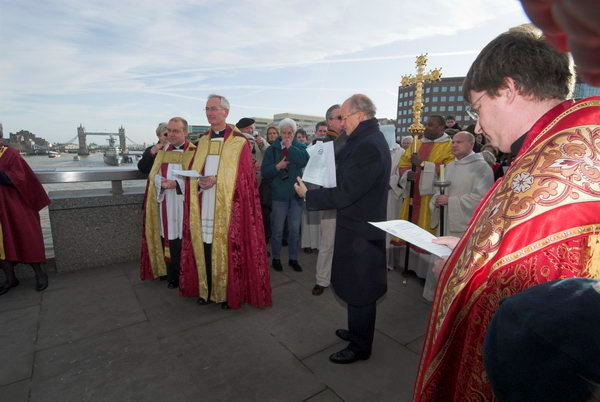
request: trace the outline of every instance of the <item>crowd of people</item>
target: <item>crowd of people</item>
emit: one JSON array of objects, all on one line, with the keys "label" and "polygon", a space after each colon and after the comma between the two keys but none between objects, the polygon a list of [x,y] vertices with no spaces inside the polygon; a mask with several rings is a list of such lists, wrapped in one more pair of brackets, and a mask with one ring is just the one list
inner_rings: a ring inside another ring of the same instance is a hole
[{"label": "crowd of people", "polygon": [[[451,116],[427,115],[423,136],[389,144],[379,129],[374,103],[360,93],[328,108],[312,139],[289,118],[267,128],[266,138],[256,135],[253,119],[243,118],[235,125],[226,123],[230,103],[221,95],[209,95],[205,110],[210,129],[195,145],[186,140],[187,122],[178,116],[157,126],[157,143],[146,150],[138,168],[148,174],[142,233],[141,279],[165,279],[168,287],[203,304],[220,303],[223,309],[238,308],[245,303],[261,308],[272,306],[268,257],[273,271],[282,271],[281,249],[287,243],[288,267],[302,272],[297,255],[319,251],[313,295],[320,296],[330,285],[347,306],[347,329],[338,329],[335,334],[349,345],[328,357],[333,363],[346,364],[371,357],[378,300],[386,293],[388,269],[400,266],[398,251],[404,251],[404,266],[426,280],[423,296],[433,302],[414,391],[414,401],[512,400],[595,400],[600,392],[600,345],[597,320],[600,292],[600,148],[600,98],[571,101],[575,74],[569,56],[553,48],[532,27],[520,27],[499,35],[482,50],[465,77],[464,94],[474,125],[463,130]],[[39,227],[38,210],[49,203],[29,172],[5,146],[0,147],[0,208],[12,211],[19,224],[7,220],[7,213],[0,214],[3,239],[0,257],[8,276],[0,294],[19,284],[11,269],[16,261],[32,263],[38,291],[47,287],[47,277],[38,265],[44,259],[35,227]],[[525,10],[550,33],[555,47],[581,49],[582,30],[569,31],[573,19],[587,20],[578,7],[559,2],[524,0]],[[453,250],[447,258],[435,261],[433,256],[394,237],[387,243],[385,233],[368,222],[403,218],[440,237],[435,242]],[[303,183],[302,174],[310,159],[307,148],[321,141],[333,141],[337,186],[329,188]],[[24,221],[36,236],[25,254],[16,244],[29,234],[21,230]],[[585,78],[597,83],[598,63],[585,64]],[[12,170],[16,167],[26,172],[25,178]]]}]

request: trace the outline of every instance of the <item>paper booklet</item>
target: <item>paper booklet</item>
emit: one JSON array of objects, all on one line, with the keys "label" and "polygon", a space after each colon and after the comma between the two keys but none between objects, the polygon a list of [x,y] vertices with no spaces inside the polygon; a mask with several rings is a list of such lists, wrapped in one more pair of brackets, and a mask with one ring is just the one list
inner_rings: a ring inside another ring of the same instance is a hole
[{"label": "paper booklet", "polygon": [[433,234],[406,220],[389,220],[391,221],[377,222],[368,222],[371,224],[382,230],[433,254],[441,258],[449,256],[452,251],[449,247],[430,242],[437,237],[433,235]]},{"label": "paper booklet", "polygon": [[177,175],[186,177],[195,178],[202,178],[206,176],[201,176],[197,171],[193,170],[173,170],[173,173]]}]

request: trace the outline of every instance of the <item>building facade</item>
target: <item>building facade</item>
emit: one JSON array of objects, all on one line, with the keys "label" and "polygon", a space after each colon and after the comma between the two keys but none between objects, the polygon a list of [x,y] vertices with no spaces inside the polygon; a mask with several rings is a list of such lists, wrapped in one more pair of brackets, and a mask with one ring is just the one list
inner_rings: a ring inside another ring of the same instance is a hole
[{"label": "building facade", "polygon": [[[450,77],[444,78],[440,81],[425,83],[423,86],[423,101],[424,107],[421,114],[422,122],[430,115],[453,116],[458,124],[463,128],[475,123],[467,114],[465,110],[466,105],[462,94],[464,77]],[[398,96],[398,105],[396,125],[396,136],[398,142],[401,136],[411,135],[408,129],[414,120],[413,113],[413,106],[415,94],[415,84],[407,87],[399,87]]]}]

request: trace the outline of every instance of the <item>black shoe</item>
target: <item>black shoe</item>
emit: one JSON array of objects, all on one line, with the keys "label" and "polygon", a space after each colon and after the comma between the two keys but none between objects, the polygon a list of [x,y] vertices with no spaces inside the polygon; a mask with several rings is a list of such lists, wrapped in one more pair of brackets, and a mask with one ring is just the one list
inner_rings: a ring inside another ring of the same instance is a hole
[{"label": "black shoe", "polygon": [[35,287],[36,291],[40,292],[44,290],[48,287],[48,277],[46,273],[45,272],[41,272],[38,274],[36,274],[36,285]]},{"label": "black shoe", "polygon": [[359,360],[367,360],[371,356],[362,355],[358,354],[350,349],[346,348],[333,354],[329,356],[329,360],[334,363],[339,364],[349,364],[355,362]]},{"label": "black shoe", "polygon": [[324,291],[327,288],[319,285],[317,284],[313,287],[312,291],[312,295],[317,296],[321,295]]},{"label": "black shoe", "polygon": [[307,247],[308,248],[305,248],[303,249],[304,253],[309,254],[313,253],[312,252],[312,249]]},{"label": "black shoe", "polygon": [[303,270],[301,266],[299,264],[297,260],[289,260],[289,264],[288,265],[292,267],[294,271],[298,272],[302,272]]},{"label": "black shoe", "polygon": [[11,283],[8,283],[8,281],[4,284],[0,286],[0,295],[2,295],[8,292],[10,289],[19,285],[19,282],[16,278],[15,281]]},{"label": "black shoe", "polygon": [[225,310],[230,310],[231,308],[228,304],[227,302],[222,302],[221,304],[221,308]]},{"label": "black shoe", "polygon": [[175,289],[179,287],[179,283],[174,281],[170,281],[169,280],[167,288],[168,287],[170,289]]},{"label": "black shoe", "polygon": [[345,341],[350,341],[350,333],[348,330],[344,329],[337,329],[335,332],[336,336]]},{"label": "black shoe", "polygon": [[161,281],[163,281],[167,280],[167,276],[165,275],[161,276],[160,275],[158,279]]},{"label": "black shoe", "polygon": [[274,270],[280,272],[283,270],[280,259],[273,259],[272,262],[272,266]]},{"label": "black shoe", "polygon": [[208,305],[212,303],[210,300],[206,300],[202,298],[198,298],[197,303],[200,305]]},{"label": "black shoe", "polygon": [[320,251],[316,248],[313,248],[312,251],[313,253],[317,253]]}]

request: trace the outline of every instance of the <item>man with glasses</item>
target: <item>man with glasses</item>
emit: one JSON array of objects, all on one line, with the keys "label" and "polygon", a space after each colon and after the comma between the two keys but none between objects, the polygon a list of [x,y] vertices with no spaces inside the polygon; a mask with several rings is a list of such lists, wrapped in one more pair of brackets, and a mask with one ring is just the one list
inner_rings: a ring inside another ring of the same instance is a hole
[{"label": "man with glasses", "polygon": [[337,187],[308,190],[299,177],[295,186],[296,191],[300,197],[305,197],[308,210],[325,209],[337,209],[337,216],[332,275],[332,283],[337,295],[348,304],[347,308],[348,329],[338,329],[335,335],[349,343],[347,347],[331,355],[330,361],[337,364],[346,364],[368,359],[371,355],[376,316],[376,302],[387,291],[387,279],[385,245],[385,233],[368,223],[386,220],[386,206],[391,164],[391,159],[388,145],[375,117],[376,107],[366,95],[355,94],[342,104],[342,126],[348,135],[348,139],[338,158]]},{"label": "man with glasses", "polygon": [[243,302],[261,308],[271,306],[271,291],[264,231],[260,204],[252,155],[246,138],[235,126],[225,123],[230,107],[227,99],[219,95],[209,95],[205,109],[207,119],[212,128],[200,138],[190,169],[199,173],[201,177],[192,181],[191,192],[186,210],[189,215],[189,224],[184,229],[184,249],[182,253],[182,269],[180,287],[183,296],[198,297],[198,304],[221,303],[222,308],[240,308]]},{"label": "man with glasses", "polygon": [[149,174],[152,168],[156,155],[167,143],[167,135],[168,135],[166,122],[161,122],[158,126],[156,130],[156,134],[158,138],[158,142],[145,150],[142,157],[138,163],[138,170],[146,174]]},{"label": "man with glasses", "polygon": [[482,357],[484,336],[491,318],[502,299],[544,282],[571,277],[600,278],[600,109],[600,96],[573,102],[571,98],[575,77],[570,57],[553,49],[532,26],[522,26],[500,35],[484,48],[471,66],[463,84],[464,96],[470,103],[469,113],[476,121],[476,132],[484,132],[491,144],[503,152],[511,153],[516,157],[503,177],[496,182],[476,210],[462,238],[443,238],[436,241],[455,249],[450,257],[437,267],[439,277],[415,388],[415,401],[492,400],[494,396],[485,372]]}]

